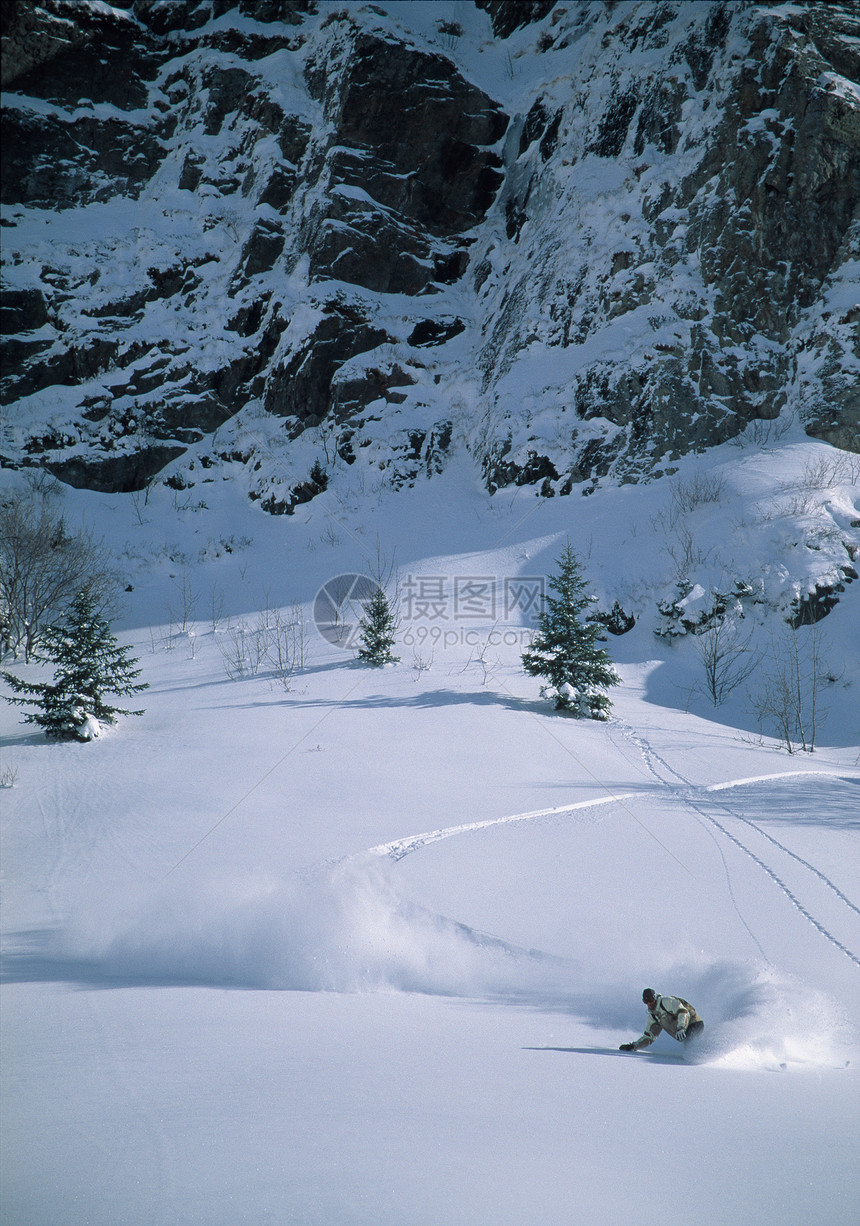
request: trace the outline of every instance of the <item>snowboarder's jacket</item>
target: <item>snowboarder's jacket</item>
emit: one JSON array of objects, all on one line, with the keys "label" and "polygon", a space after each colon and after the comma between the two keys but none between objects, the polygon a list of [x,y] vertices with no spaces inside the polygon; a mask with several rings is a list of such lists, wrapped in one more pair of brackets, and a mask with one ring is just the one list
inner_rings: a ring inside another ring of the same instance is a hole
[{"label": "snowboarder's jacket", "polygon": [[664,1029],[674,1038],[679,1031],[685,1031],[694,1023],[702,1021],[693,1006],[681,998],[657,995],[655,1000],[649,1007],[649,1021],[642,1036],[633,1044],[634,1050],[641,1050],[651,1045]]}]

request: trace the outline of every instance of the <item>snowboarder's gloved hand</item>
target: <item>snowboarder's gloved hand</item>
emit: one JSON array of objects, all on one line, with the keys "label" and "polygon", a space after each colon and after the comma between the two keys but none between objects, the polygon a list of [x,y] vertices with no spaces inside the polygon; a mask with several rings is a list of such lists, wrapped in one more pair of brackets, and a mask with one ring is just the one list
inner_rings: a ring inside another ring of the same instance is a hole
[{"label": "snowboarder's gloved hand", "polygon": [[681,1029],[677,1031],[675,1038],[680,1042],[684,1042],[687,1036],[686,1029]]},{"label": "snowboarder's gloved hand", "polygon": [[624,1043],[619,1048],[620,1051],[635,1051],[635,1043]]}]

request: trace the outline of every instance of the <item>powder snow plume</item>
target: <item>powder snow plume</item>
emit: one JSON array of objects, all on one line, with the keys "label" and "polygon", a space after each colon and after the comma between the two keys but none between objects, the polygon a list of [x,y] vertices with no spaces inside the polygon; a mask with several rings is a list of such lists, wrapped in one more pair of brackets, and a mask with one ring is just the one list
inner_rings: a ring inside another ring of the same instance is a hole
[{"label": "powder snow plume", "polygon": [[[391,881],[389,867],[378,861],[348,860],[284,880],[260,876],[211,878],[191,886],[170,882],[121,905],[106,904],[100,913],[59,930],[23,938],[6,960],[8,979],[58,979],[105,988],[135,985],[186,986],[351,993],[397,991],[477,999],[577,1019],[597,1031],[619,1032],[645,1024],[638,1006],[638,987],[614,977],[603,982],[572,959],[519,947],[403,899]],[[762,964],[725,962],[665,966],[657,989],[672,994],[680,983],[706,1021],[706,1034],[683,1054],[688,1062],[730,1069],[769,1070],[791,1066],[843,1067],[851,1062],[858,1035],[834,1002]]]}]

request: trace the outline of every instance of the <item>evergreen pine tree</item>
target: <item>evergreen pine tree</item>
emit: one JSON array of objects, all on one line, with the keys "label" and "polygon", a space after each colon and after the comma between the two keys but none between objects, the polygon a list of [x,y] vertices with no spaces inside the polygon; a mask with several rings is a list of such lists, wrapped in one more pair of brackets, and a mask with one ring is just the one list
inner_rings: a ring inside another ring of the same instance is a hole
[{"label": "evergreen pine tree", "polygon": [[45,629],[35,658],[40,662],[56,665],[52,683],[29,683],[7,672],[0,674],[20,697],[10,697],[9,702],[36,706],[24,719],[42,727],[49,738],[88,740],[99,734],[99,723],[114,723],[118,715],[143,715],[143,710],[128,710],[111,705],[105,695],[129,696],[148,688],[146,683],[135,682],[141,671],[134,666],[139,662],[128,655],[130,648],[120,647],[107,622],[97,613],[92,596],[83,591],[75,598],[63,622]]},{"label": "evergreen pine tree", "polygon": [[365,615],[359,622],[361,643],[358,653],[358,658],[368,664],[379,666],[400,660],[392,652],[395,642],[396,621],[386,594],[382,586],[377,585],[373,595],[363,606]]},{"label": "evergreen pine tree", "polygon": [[545,607],[538,619],[538,629],[529,648],[522,655],[523,668],[531,675],[546,678],[549,684],[541,688],[542,695],[556,699],[556,709],[570,712],[579,717],[606,719],[611,705],[606,690],[620,681],[607,652],[596,645],[603,631],[601,624],[584,621],[583,614],[590,604],[578,558],[568,543],[558,559],[559,573],[549,578],[549,587],[558,594],[546,596]]}]

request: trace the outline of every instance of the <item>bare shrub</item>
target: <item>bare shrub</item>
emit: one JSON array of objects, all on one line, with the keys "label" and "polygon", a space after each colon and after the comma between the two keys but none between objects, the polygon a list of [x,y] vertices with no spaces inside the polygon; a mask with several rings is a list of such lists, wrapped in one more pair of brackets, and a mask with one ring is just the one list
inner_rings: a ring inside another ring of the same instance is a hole
[{"label": "bare shrub", "polygon": [[188,632],[190,623],[194,620],[198,597],[198,593],[194,588],[190,571],[186,566],[182,571],[180,578],[174,578],[175,598],[168,606],[168,612],[172,624],[177,626],[180,633],[184,634]]},{"label": "bare shrub", "polygon": [[678,514],[689,514],[700,506],[719,502],[725,490],[725,481],[723,477],[715,473],[699,472],[673,483],[670,489],[670,501],[672,509]]},{"label": "bare shrub", "polygon": [[253,626],[243,623],[228,626],[225,632],[218,634],[218,644],[229,680],[239,680],[256,675],[268,668],[285,689],[290,690],[292,678],[305,667],[307,626],[302,605],[294,604],[286,615],[279,610],[267,607],[259,613]]},{"label": "bare shrub", "polygon": [[694,534],[685,525],[676,529],[673,539],[667,541],[664,545],[665,551],[675,564],[679,579],[687,578],[690,574],[700,567],[707,565],[714,551],[702,548]]},{"label": "bare shrub", "polygon": [[267,635],[267,657],[276,678],[285,689],[290,690],[293,677],[305,668],[306,639],[307,625],[302,606],[294,603],[286,617],[278,609],[273,613]]},{"label": "bare shrub", "polygon": [[224,609],[224,599],[223,592],[213,583],[210,589],[210,621],[213,634],[217,633],[220,621],[222,620]]},{"label": "bare shrub", "polygon": [[841,484],[856,484],[860,479],[860,455],[838,451],[831,454],[818,454],[806,462],[799,484],[802,490],[823,490]]},{"label": "bare shrub", "polygon": [[266,657],[266,632],[259,627],[249,627],[244,623],[234,626],[229,626],[224,634],[219,635],[218,642],[226,673],[230,680],[239,680],[257,674]]},{"label": "bare shrub", "polygon": [[[725,490],[725,479],[718,474],[698,472],[685,479],[679,479],[671,484],[669,503],[652,517],[651,522],[654,531],[668,538],[675,537],[675,542],[667,547],[671,557],[677,562],[679,553],[688,557],[695,555],[696,562],[705,562],[708,553],[696,546],[692,532],[684,521],[693,512],[701,506],[719,502]],[[689,568],[689,562],[679,563],[682,571]]]},{"label": "bare shrub", "polygon": [[751,676],[758,666],[760,658],[758,653],[751,649],[752,629],[743,630],[734,617],[718,617],[708,628],[693,636],[694,648],[703,666],[705,691],[715,707],[720,706],[732,692]]},{"label": "bare shrub", "polygon": [[494,675],[494,670],[499,666],[500,660],[497,654],[492,660],[489,654],[492,639],[496,632],[498,623],[496,623],[489,634],[484,637],[473,650],[463,670],[473,667],[480,669],[482,676],[482,684],[485,688]]},{"label": "bare shrub", "polygon": [[41,631],[64,613],[78,594],[86,593],[101,614],[115,612],[119,588],[119,579],[105,546],[88,532],[70,532],[50,487],[35,485],[28,493],[12,495],[0,502],[0,654],[23,652],[29,661]]},{"label": "bare shrub", "polygon": [[771,728],[783,743],[788,752],[813,752],[820,718],[820,696],[822,689],[835,678],[824,659],[824,637],[818,623],[793,629],[789,623],[783,623],[778,629],[772,627],[769,646],[762,669],[760,687],[753,701],[753,709],[763,730]]},{"label": "bare shrub", "polygon": [[429,657],[422,654],[417,648],[413,648],[413,660],[412,667],[415,675],[414,679],[417,683],[423,673],[431,670],[434,664],[435,652],[431,652]]},{"label": "bare shrub", "polygon": [[841,485],[856,486],[860,481],[860,455],[834,450],[830,453],[818,454],[807,460],[799,476],[789,481],[782,482],[775,490],[775,496],[759,509],[759,519],[765,523],[778,518],[820,515],[827,508],[827,500],[821,496],[823,492]]},{"label": "bare shrub", "polygon": [[791,413],[781,413],[775,418],[757,418],[750,422],[744,431],[732,440],[733,445],[742,446],[752,445],[757,448],[765,448],[780,441],[792,431],[795,425],[795,415]]}]

